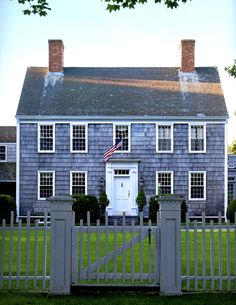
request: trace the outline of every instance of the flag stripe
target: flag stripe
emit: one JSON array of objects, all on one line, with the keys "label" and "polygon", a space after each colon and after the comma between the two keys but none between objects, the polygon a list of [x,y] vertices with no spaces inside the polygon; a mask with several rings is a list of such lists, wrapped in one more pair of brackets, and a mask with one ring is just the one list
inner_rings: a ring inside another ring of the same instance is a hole
[{"label": "flag stripe", "polygon": [[105,150],[104,156],[103,154],[104,160],[105,162],[109,160],[113,154],[118,148],[122,146],[122,142],[123,142],[121,138],[117,141],[117,143],[115,144],[106,151]]}]

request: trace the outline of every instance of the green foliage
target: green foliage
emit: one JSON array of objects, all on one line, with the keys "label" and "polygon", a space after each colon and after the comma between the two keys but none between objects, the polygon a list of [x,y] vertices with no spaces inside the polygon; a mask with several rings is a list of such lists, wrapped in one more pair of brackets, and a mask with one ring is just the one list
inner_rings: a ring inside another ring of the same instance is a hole
[{"label": "green foliage", "polygon": [[47,15],[49,10],[51,10],[51,8],[47,5],[49,5],[47,1],[48,0],[18,0],[18,3],[23,5],[28,4],[29,8],[23,10],[23,14],[26,15],[37,14],[40,16],[45,16]]},{"label": "green foliage", "polygon": [[225,69],[229,74],[231,76],[235,78],[236,78],[236,60],[234,60],[234,64],[231,66],[225,68]]},{"label": "green foliage", "polygon": [[157,212],[159,211],[160,207],[159,202],[158,204],[158,200],[159,196],[157,195],[158,196],[153,196],[150,198],[149,207],[149,217],[151,220],[151,221],[155,223],[157,220]]},{"label": "green foliage", "polygon": [[90,211],[90,216],[91,222],[95,222],[100,216],[100,209],[97,198],[95,196],[87,195],[74,195],[72,196],[75,200],[73,204],[73,211],[75,211],[75,222],[78,223],[79,223],[80,219],[83,219],[85,223],[86,221],[87,223],[87,212]]},{"label": "green foliage", "polygon": [[[137,4],[143,4],[147,3],[148,0],[103,0],[107,3],[107,10],[110,12],[120,10],[120,8],[125,8],[134,9]],[[190,0],[154,0],[155,3],[161,3],[163,2],[167,7],[168,8],[172,8],[170,9],[176,8],[179,6],[179,2],[185,3],[188,1],[192,1]]]},{"label": "green foliage", "polygon": [[[10,223],[10,219],[11,211],[15,212],[14,213],[14,218],[16,218],[16,206],[15,199],[12,197],[8,195],[0,194],[0,221],[1,223],[3,219],[6,219],[6,223]],[[14,220],[15,222],[15,219]]]},{"label": "green foliage", "polygon": [[106,190],[102,190],[99,196],[99,204],[100,208],[103,213],[105,212],[105,208],[109,205],[109,201],[107,197],[107,195],[105,191]]},{"label": "green foliage", "polygon": [[236,154],[236,139],[234,139],[232,143],[233,144],[228,145],[228,154]]},{"label": "green foliage", "polygon": [[[155,196],[151,196],[149,204],[150,204],[149,209],[149,218],[153,221],[151,222],[156,222],[157,216],[157,212],[159,211],[160,207],[159,203],[158,202],[159,196],[157,195]],[[184,199],[181,203],[181,222],[185,222],[186,221],[187,205]],[[170,195],[165,195],[168,196],[172,196]]]},{"label": "green foliage", "polygon": [[236,204],[236,199],[233,199],[229,204],[227,208],[227,212],[226,215],[228,220],[232,223],[235,221]]},{"label": "green foliage", "polygon": [[140,210],[143,211],[143,209],[147,202],[145,192],[142,190],[140,190],[136,199],[136,202]]}]

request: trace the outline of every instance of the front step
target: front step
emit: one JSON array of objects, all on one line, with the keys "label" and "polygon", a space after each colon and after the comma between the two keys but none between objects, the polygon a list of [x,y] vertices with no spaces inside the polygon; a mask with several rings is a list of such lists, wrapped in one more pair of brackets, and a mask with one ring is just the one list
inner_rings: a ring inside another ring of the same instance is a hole
[{"label": "front step", "polygon": [[[133,219],[135,224],[135,225],[139,225],[140,221],[140,217],[138,216],[125,216],[125,225],[127,226],[131,226],[132,222]],[[108,216],[108,224],[110,225],[114,225],[114,221],[117,220],[117,225],[121,226],[123,223],[123,216]]]}]

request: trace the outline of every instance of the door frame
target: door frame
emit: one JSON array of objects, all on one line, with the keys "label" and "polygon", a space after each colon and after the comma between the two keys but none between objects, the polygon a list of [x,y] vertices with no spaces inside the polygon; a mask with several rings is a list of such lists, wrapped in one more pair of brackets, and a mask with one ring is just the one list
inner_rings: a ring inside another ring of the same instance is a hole
[{"label": "door frame", "polygon": [[136,161],[123,161],[121,160],[117,162],[112,161],[108,161],[106,164],[106,190],[107,196],[110,202],[106,210],[107,211],[109,216],[114,216],[119,214],[115,213],[114,208],[115,197],[114,195],[115,187],[114,182],[115,184],[115,170],[119,169],[120,170],[129,170],[130,182],[130,208],[131,212],[129,216],[137,216],[138,214],[138,207],[136,203],[136,198],[138,194],[138,162]]}]

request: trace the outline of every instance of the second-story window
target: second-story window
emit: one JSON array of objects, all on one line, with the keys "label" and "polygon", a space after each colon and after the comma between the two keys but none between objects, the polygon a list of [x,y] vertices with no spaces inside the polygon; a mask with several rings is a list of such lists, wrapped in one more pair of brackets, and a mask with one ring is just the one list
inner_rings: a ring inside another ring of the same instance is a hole
[{"label": "second-story window", "polygon": [[0,145],[0,162],[2,162],[6,161],[7,157],[6,156],[6,145]]},{"label": "second-story window", "polygon": [[157,152],[173,152],[173,125],[157,125]]},{"label": "second-story window", "polygon": [[114,143],[116,143],[121,137],[122,139],[122,146],[117,149],[117,151],[128,152],[130,151],[130,146],[129,141],[130,141],[129,137],[130,137],[129,125],[115,125],[115,136]]},{"label": "second-story window", "polygon": [[87,152],[87,125],[71,125],[71,152]]},{"label": "second-story window", "polygon": [[50,153],[55,151],[55,147],[54,134],[55,130],[54,129],[54,125],[52,124],[42,124],[38,125],[38,138],[39,136],[38,143],[38,151],[41,152],[46,152]]},{"label": "second-story window", "polygon": [[206,148],[205,149],[206,143],[205,145],[206,141],[205,138],[206,138],[205,134],[205,125],[190,125],[190,131],[189,135],[190,139],[190,144],[189,151],[192,152],[198,153],[199,152],[205,152]]}]

